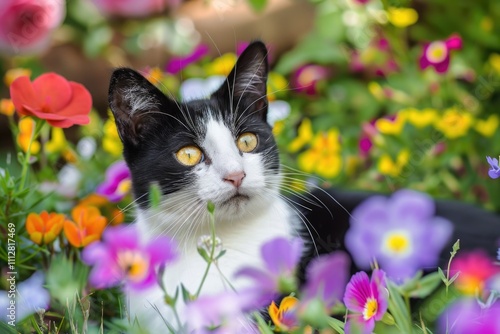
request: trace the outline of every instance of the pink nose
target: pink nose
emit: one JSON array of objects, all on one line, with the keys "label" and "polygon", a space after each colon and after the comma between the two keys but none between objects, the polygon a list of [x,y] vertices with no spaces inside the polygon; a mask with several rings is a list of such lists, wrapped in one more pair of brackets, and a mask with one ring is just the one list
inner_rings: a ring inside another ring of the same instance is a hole
[{"label": "pink nose", "polygon": [[231,173],[225,176],[223,180],[232,184],[236,187],[238,188],[242,183],[243,180],[246,175],[243,171],[239,172]]}]

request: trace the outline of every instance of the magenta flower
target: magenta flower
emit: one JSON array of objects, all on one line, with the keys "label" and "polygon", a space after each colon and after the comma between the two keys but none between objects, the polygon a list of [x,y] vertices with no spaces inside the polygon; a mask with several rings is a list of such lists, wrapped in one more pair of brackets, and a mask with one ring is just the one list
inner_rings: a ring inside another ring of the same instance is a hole
[{"label": "magenta flower", "polygon": [[328,255],[325,255],[313,260],[307,268],[307,277],[306,284],[303,289],[302,296],[303,304],[307,304],[307,302],[315,298],[319,298],[323,302],[326,309],[328,310],[338,302],[340,302],[349,276],[350,261],[348,255],[343,252],[339,251]]},{"label": "magenta flower", "polygon": [[419,269],[428,268],[433,268],[438,264],[439,254],[451,236],[453,227],[449,221],[440,217],[435,217],[435,204],[431,197],[425,194],[408,190],[399,190],[390,199],[382,196],[373,196],[358,206],[353,212],[350,229],[346,232],[345,243],[355,262],[361,269],[369,269],[372,262],[376,260],[382,269],[394,280],[401,281],[412,277]]},{"label": "magenta flower", "polygon": [[178,0],[144,0],[140,1],[128,0],[92,0],[92,1],[100,12],[106,15],[112,16],[131,17],[143,17],[162,12],[167,8],[176,6],[181,2]]},{"label": "magenta flower", "polygon": [[291,292],[286,290],[290,287],[288,283],[294,284],[294,282],[289,282],[290,278],[295,277],[295,270],[297,265],[300,260],[302,254],[303,246],[302,240],[297,238],[290,240],[282,237],[278,237],[263,244],[261,248],[261,255],[265,269],[263,270],[252,267],[244,267],[236,273],[236,277],[246,277],[253,281],[253,289],[260,295],[263,300],[271,299],[279,292]]},{"label": "magenta flower", "polygon": [[130,171],[124,161],[118,161],[113,164],[107,169],[105,181],[99,185],[96,190],[96,193],[106,197],[112,202],[118,202],[126,196],[130,192],[131,188],[131,178]]},{"label": "magenta flower", "polygon": [[185,68],[189,65],[196,62],[201,59],[209,53],[209,47],[204,44],[198,44],[193,51],[193,52],[185,56],[180,56],[171,58],[167,64],[166,63],[165,72],[172,74],[176,74]]},{"label": "magenta flower", "polygon": [[295,71],[291,79],[291,84],[293,88],[300,92],[304,92],[308,95],[316,95],[318,90],[318,83],[327,79],[330,77],[330,72],[328,68],[324,66],[316,65],[306,65],[302,66]]},{"label": "magenta flower", "polygon": [[493,179],[496,179],[500,177],[500,170],[499,161],[497,158],[493,158],[488,156],[486,158],[490,166],[490,168],[488,172],[489,177]]},{"label": "magenta flower", "polygon": [[424,45],[423,52],[420,58],[420,68],[423,70],[430,66],[434,67],[437,73],[445,73],[448,69],[450,61],[450,51],[456,49],[462,49],[462,40],[460,36],[456,34],[454,34],[444,41],[435,41]]},{"label": "magenta flower", "polygon": [[453,304],[442,313],[438,320],[438,333],[461,334],[478,333],[491,334],[500,333],[500,301],[495,302],[490,306],[486,308],[482,308],[474,298],[463,298]]},{"label": "magenta flower", "polygon": [[86,247],[82,253],[82,258],[83,262],[92,267],[89,278],[89,283],[96,288],[106,288],[118,285],[124,283],[127,288],[138,290],[145,289],[153,285],[157,282],[157,270],[159,266],[173,261],[176,257],[175,251],[176,247],[173,241],[166,237],[159,237],[151,241],[147,244],[142,244],[139,239],[139,234],[134,225],[124,226],[111,227],[105,230],[102,241],[93,243]]},{"label": "magenta flower", "polygon": [[[355,314],[348,315],[345,330],[346,334],[353,332],[358,333],[363,333],[371,334],[375,326],[375,322],[381,320],[383,316],[386,312],[388,307],[388,292],[386,288],[386,282],[385,273],[381,270],[375,269],[372,274],[371,280],[365,272],[359,272],[352,276],[351,280],[347,285],[343,300],[348,310]],[[357,331],[353,331],[354,327]]]}]

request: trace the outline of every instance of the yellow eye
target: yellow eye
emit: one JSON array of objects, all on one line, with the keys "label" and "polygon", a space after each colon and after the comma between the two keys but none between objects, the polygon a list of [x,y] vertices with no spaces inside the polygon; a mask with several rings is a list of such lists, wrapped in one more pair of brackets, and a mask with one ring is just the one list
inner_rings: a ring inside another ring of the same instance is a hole
[{"label": "yellow eye", "polygon": [[258,141],[257,137],[255,134],[247,132],[248,133],[244,133],[238,137],[237,142],[238,149],[242,152],[247,153],[251,152],[252,151],[257,147]]},{"label": "yellow eye", "polygon": [[198,148],[194,146],[187,146],[182,148],[176,153],[176,157],[179,162],[184,165],[189,166],[193,166],[197,164],[202,160],[203,156],[203,155],[202,151]]}]

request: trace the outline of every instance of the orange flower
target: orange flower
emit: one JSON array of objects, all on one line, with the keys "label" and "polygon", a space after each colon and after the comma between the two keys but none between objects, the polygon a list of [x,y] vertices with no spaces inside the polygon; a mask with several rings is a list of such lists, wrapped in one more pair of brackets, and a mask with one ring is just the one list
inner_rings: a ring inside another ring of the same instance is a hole
[{"label": "orange flower", "polygon": [[62,229],[65,218],[63,214],[51,213],[50,214],[46,211],[44,211],[39,214],[34,213],[30,213],[27,218],[26,223],[26,229],[32,241],[39,245],[44,244],[48,244],[52,242],[60,233]]},{"label": "orange flower", "polygon": [[15,106],[14,105],[10,99],[0,99],[0,114],[3,114],[7,116],[13,116],[15,110]]},{"label": "orange flower", "polygon": [[102,212],[102,213],[107,219],[110,225],[114,225],[113,226],[121,224],[124,221],[125,217],[124,213],[118,208],[116,204],[110,202],[106,197],[94,193],[87,196],[81,200],[78,204],[78,206],[93,206],[99,208]]},{"label": "orange flower", "polygon": [[69,220],[64,220],[64,233],[70,244],[76,247],[84,247],[91,243],[100,239],[102,233],[106,225],[107,219],[101,215],[99,209],[93,206],[81,206],[81,205],[74,208],[71,214],[73,221]]},{"label": "orange flower", "polygon": [[295,311],[298,301],[298,299],[292,296],[286,296],[281,302],[279,308],[273,301],[268,309],[270,317],[272,321],[275,325],[277,331],[292,331],[298,327],[298,320]]},{"label": "orange flower", "polygon": [[54,73],[47,73],[40,76],[31,82],[28,76],[23,76],[19,77],[10,85],[10,95],[18,113],[25,116],[34,116],[45,120],[51,125],[55,127],[66,128],[76,124],[80,125],[89,123],[89,114],[92,104],[92,99],[90,94],[84,86],[75,82],[68,81],[63,77]]}]

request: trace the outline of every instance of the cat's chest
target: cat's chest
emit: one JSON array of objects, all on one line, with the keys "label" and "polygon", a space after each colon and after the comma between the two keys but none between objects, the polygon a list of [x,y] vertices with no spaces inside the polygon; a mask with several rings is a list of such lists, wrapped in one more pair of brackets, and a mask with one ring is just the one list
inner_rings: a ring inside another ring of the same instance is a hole
[{"label": "cat's chest", "polygon": [[[234,280],[234,274],[244,266],[262,267],[260,248],[263,243],[277,237],[291,237],[292,231],[290,222],[293,216],[284,202],[278,200],[267,211],[261,212],[239,221],[221,226],[216,226],[216,234],[222,243],[221,248],[227,252],[217,260],[216,266],[212,264],[202,290],[203,294],[211,294],[229,288],[227,281],[228,279],[235,288],[241,288],[247,284],[243,280]],[[169,291],[174,291],[181,283],[192,293],[197,291],[207,266],[206,262],[200,255],[197,250],[201,233],[179,242],[179,258],[165,270],[163,281]],[[139,226],[143,225],[148,222],[139,220]],[[140,227],[144,231],[144,226]]]}]

